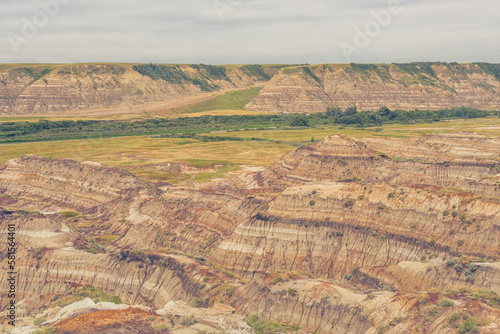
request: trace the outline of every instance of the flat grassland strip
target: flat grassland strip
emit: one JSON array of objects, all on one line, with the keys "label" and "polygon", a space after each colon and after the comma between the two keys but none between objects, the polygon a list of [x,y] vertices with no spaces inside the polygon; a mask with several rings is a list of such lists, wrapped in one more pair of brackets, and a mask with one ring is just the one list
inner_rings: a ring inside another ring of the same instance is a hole
[{"label": "flat grassland strip", "polygon": [[307,128],[284,130],[268,130],[244,131],[206,134],[213,137],[224,136],[245,138],[245,141],[211,141],[205,142],[190,138],[152,138],[148,136],[139,136],[26,143],[0,145],[0,164],[26,154],[33,154],[54,158],[66,158],[81,161],[96,161],[110,166],[128,169],[136,175],[151,180],[179,181],[186,179],[187,175],[176,175],[156,170],[152,166],[168,162],[178,162],[201,168],[217,163],[224,166],[212,175],[204,174],[194,181],[206,181],[213,177],[220,177],[235,170],[234,166],[247,165],[267,167],[298,146],[311,143],[312,139],[319,141],[330,134],[341,134],[358,138],[375,137],[405,137],[436,133],[453,133],[465,131],[471,131],[491,137],[500,136],[500,118],[482,119],[456,120],[427,124],[397,125],[385,125],[378,128],[343,128],[339,127]]}]

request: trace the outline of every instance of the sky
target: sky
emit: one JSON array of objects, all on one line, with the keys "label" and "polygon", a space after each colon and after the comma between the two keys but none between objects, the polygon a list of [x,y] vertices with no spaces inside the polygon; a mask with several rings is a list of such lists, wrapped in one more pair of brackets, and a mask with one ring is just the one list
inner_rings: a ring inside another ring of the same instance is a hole
[{"label": "sky", "polygon": [[65,63],[88,62],[246,64],[384,63],[422,61],[471,62],[500,62],[500,0],[494,0],[303,0],[0,0],[0,62],[31,63]]}]

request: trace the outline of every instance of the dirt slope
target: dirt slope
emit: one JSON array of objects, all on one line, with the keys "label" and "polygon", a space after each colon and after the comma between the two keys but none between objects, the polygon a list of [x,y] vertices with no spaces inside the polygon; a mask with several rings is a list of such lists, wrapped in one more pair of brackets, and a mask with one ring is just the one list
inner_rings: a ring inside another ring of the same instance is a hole
[{"label": "dirt slope", "polygon": [[[408,333],[422,331],[429,333],[455,333],[466,319],[449,320],[454,312],[465,312],[476,319],[483,333],[494,333],[500,326],[499,304],[500,281],[500,139],[463,133],[450,135],[431,135],[405,139],[368,139],[361,141],[341,136],[329,136],[319,143],[299,148],[263,171],[253,172],[193,189],[170,187],[160,190],[125,171],[96,164],[28,156],[9,161],[0,170],[0,235],[5,235],[8,223],[16,224],[19,245],[17,267],[19,278],[20,314],[32,316],[49,303],[54,294],[63,293],[75,285],[90,285],[119,296],[127,303],[144,305],[160,310],[172,300],[180,300],[202,309],[222,302],[234,308],[236,313],[247,316],[256,313],[269,320],[298,326],[321,333]],[[452,300],[452,306],[442,306],[440,301],[451,287],[446,296]],[[2,249],[0,253],[1,267],[5,269],[7,252]],[[9,300],[1,298],[0,310],[4,310]],[[1,269],[0,280],[5,281],[6,270]]]}]

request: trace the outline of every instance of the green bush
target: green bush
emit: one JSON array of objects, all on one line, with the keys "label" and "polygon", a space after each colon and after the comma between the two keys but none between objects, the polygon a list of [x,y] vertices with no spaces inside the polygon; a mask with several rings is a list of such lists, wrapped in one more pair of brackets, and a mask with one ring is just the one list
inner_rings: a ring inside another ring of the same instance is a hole
[{"label": "green bush", "polygon": [[261,320],[257,314],[254,314],[245,319],[248,325],[253,329],[256,334],[271,334],[278,333],[295,332],[301,329],[300,327],[292,325],[292,326],[276,323],[271,322],[266,320]]},{"label": "green bush", "polygon": [[190,326],[194,324],[195,323],[194,318],[193,316],[184,316],[186,317],[182,317],[180,323],[185,326]]},{"label": "green bush", "polygon": [[454,306],[454,304],[453,300],[447,298],[443,298],[439,300],[439,305],[442,307],[450,307]]},{"label": "green bush", "polygon": [[153,325],[153,328],[158,331],[167,333],[168,332],[169,332],[170,327],[166,324],[155,324],[157,325]]},{"label": "green bush", "polygon": [[349,200],[344,203],[344,207],[349,208],[353,206],[355,202],[355,200]]},{"label": "green bush", "polygon": [[271,283],[273,285],[275,285],[284,280],[283,279],[281,276],[278,276],[274,278]]}]

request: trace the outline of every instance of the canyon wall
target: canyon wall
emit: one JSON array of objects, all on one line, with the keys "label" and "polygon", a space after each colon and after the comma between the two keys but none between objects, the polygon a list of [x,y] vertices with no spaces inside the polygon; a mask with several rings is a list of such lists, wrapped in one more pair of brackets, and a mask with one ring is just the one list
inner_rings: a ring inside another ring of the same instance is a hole
[{"label": "canyon wall", "polygon": [[[210,93],[232,90],[258,85],[263,87],[258,96],[246,105],[246,109],[267,112],[323,112],[329,107],[347,108],[356,105],[359,110],[376,110],[384,105],[392,109],[439,109],[465,106],[488,110],[498,110],[500,106],[500,65],[483,63],[471,64],[441,63],[413,63],[409,64],[353,64],[292,66],[252,65],[211,66],[207,65],[151,65],[113,64],[31,65],[0,65],[0,115],[39,114],[59,112],[115,109],[115,113],[128,113],[131,107],[198,96],[210,97]],[[169,106],[155,106],[150,107],[164,109]]]},{"label": "canyon wall", "polygon": [[[25,300],[21,311],[29,315],[75,285],[90,285],[119,296],[125,301],[161,309],[169,300],[183,300],[192,306],[207,307],[221,302],[230,305],[241,315],[258,313],[266,319],[296,325],[323,333],[376,333],[379,326],[389,326],[393,333],[404,332],[418,323],[423,311],[417,296],[430,290],[463,289],[500,292],[500,142],[500,138],[491,138],[469,133],[397,139],[362,139],[333,135],[318,143],[298,148],[263,171],[251,172],[226,180],[209,183],[193,188],[170,186],[159,189],[128,172],[94,163],[26,156],[9,161],[0,168],[0,235],[5,236],[8,222],[17,225],[18,243],[19,297]],[[498,310],[482,302],[481,311],[492,318],[490,326],[498,326]],[[472,305],[472,299],[464,294],[456,306]],[[0,251],[1,266],[5,269],[7,252]],[[426,326],[444,327],[443,317],[439,323],[429,322]],[[6,270],[1,270],[0,281],[6,281]],[[442,309],[442,317],[449,316],[448,310]],[[4,309],[6,300],[2,299],[0,309]]]},{"label": "canyon wall", "polygon": [[500,106],[500,77],[487,69],[487,65],[481,64],[411,63],[413,64],[341,65],[319,65],[281,69],[264,87],[257,98],[245,106],[251,110],[270,112],[323,112],[329,107],[345,108],[355,106],[360,110],[376,110],[384,106],[394,109],[411,110],[415,109],[430,110],[463,106],[489,110],[498,110]]}]

